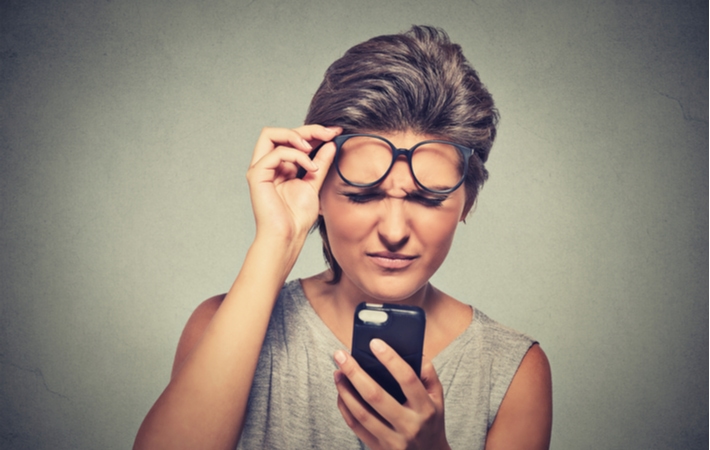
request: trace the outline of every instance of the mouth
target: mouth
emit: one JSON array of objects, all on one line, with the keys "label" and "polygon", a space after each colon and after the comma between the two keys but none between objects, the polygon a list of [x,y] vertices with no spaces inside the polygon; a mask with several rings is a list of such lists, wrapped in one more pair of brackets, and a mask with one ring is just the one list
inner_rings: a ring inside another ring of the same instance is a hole
[{"label": "mouth", "polygon": [[392,270],[404,269],[413,263],[419,256],[390,252],[375,252],[373,253],[367,253],[367,256],[378,266],[385,269]]}]

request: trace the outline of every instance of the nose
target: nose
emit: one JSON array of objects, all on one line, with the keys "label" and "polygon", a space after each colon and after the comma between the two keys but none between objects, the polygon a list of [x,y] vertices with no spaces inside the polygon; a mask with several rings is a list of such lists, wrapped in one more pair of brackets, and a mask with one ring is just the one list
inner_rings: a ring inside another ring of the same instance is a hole
[{"label": "nose", "polygon": [[402,248],[407,242],[410,236],[410,218],[405,198],[408,192],[415,187],[406,159],[398,159],[395,163],[387,177],[380,186],[387,192],[387,197],[381,203],[381,209],[378,226],[378,234],[381,241],[389,251],[395,251]]},{"label": "nose", "polygon": [[381,188],[388,192],[400,192],[403,194],[417,188],[416,184],[412,176],[407,159],[404,155],[399,155],[392,166],[384,180],[380,184]]},{"label": "nose", "polygon": [[378,235],[381,241],[388,251],[396,251],[402,248],[408,242],[410,235],[410,223],[404,199],[393,197],[388,197],[381,202],[381,212],[377,229]]}]

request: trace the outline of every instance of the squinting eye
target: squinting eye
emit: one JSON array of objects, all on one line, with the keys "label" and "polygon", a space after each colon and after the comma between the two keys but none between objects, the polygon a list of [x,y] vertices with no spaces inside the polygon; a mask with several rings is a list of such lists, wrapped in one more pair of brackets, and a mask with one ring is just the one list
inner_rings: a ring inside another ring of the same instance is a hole
[{"label": "squinting eye", "polygon": [[445,196],[432,197],[414,194],[410,194],[408,197],[412,200],[425,206],[432,207],[436,207],[441,206],[443,202],[448,198]]},{"label": "squinting eye", "polygon": [[343,195],[347,197],[350,202],[361,204],[362,203],[366,203],[375,200],[381,199],[382,195],[378,193],[367,193],[363,194],[355,193],[344,193]]}]

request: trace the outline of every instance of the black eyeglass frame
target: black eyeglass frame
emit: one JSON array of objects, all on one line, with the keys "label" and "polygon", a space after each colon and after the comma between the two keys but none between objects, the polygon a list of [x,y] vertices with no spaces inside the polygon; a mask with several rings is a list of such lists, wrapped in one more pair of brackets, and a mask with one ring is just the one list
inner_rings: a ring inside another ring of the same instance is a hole
[{"label": "black eyeglass frame", "polygon": [[[428,192],[436,194],[448,194],[453,192],[461,186],[465,180],[468,168],[468,163],[470,158],[473,153],[473,149],[449,141],[441,140],[428,140],[420,142],[408,149],[398,148],[388,140],[381,136],[370,134],[347,134],[336,136],[333,140],[336,146],[336,151],[334,159],[334,164],[341,179],[348,185],[361,188],[366,188],[374,186],[380,183],[387,177],[399,156],[402,155],[406,156],[411,175],[419,187]],[[341,149],[344,142],[353,137],[366,137],[375,138],[388,144],[392,151],[392,160],[388,168],[382,176],[374,182],[366,183],[356,183],[349,180],[340,172],[339,162],[341,153]],[[412,156],[417,148],[423,145],[432,143],[445,144],[453,146],[460,152],[463,157],[464,166],[461,178],[457,184],[450,188],[443,190],[439,190],[431,189],[423,185],[417,178],[412,165]]]}]

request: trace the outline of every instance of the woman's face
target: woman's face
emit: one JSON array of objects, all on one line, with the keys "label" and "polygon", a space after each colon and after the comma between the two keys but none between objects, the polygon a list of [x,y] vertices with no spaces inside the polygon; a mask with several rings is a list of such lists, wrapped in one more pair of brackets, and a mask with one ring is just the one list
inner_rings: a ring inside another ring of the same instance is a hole
[{"label": "woman's face", "polygon": [[[384,181],[373,188],[356,188],[345,183],[332,167],[322,187],[320,208],[326,226],[331,252],[343,271],[342,283],[352,285],[374,300],[391,302],[408,299],[422,288],[443,262],[450,248],[457,224],[465,216],[465,189],[461,187],[452,193],[445,195],[431,194],[420,189],[413,179],[406,159],[400,156]],[[392,134],[375,133],[389,140],[398,148],[409,148],[421,141],[437,138],[408,132]]]}]

